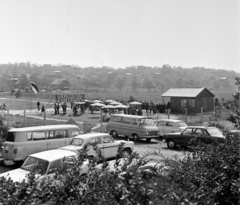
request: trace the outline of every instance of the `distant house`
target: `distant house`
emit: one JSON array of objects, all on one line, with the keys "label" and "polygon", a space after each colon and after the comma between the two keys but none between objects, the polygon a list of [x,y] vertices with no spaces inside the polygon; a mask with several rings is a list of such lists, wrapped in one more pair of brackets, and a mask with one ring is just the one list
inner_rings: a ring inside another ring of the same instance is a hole
[{"label": "distant house", "polygon": [[161,95],[163,96],[161,97],[170,97],[171,108],[171,112],[174,113],[183,113],[185,112],[185,108],[187,108],[187,112],[190,113],[194,114],[201,113],[201,107],[203,107],[203,112],[207,112],[215,110],[214,109],[214,94],[209,91],[208,89],[204,88],[171,88]]},{"label": "distant house", "polygon": [[58,90],[56,89],[64,90],[68,90],[70,85],[70,83],[65,79],[55,79],[50,85],[53,90]]}]

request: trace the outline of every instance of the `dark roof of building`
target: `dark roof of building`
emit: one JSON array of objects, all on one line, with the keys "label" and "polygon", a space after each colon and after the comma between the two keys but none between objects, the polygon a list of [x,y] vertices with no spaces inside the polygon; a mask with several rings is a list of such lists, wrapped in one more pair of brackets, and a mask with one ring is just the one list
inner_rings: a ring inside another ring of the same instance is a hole
[{"label": "dark roof of building", "polygon": [[210,92],[210,91],[205,88],[170,88],[170,89],[166,91],[166,92],[162,94],[162,97],[197,97],[202,91],[206,89],[208,92],[212,94],[213,97],[214,95],[214,94]]}]

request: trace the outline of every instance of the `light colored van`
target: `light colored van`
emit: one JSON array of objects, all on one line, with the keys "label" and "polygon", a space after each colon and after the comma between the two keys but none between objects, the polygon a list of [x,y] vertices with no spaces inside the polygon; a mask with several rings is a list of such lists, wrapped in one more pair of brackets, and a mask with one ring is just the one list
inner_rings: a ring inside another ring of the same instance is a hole
[{"label": "light colored van", "polygon": [[152,138],[159,138],[159,132],[157,127],[152,119],[146,116],[129,115],[123,114],[113,114],[110,119],[106,128],[108,133],[114,137],[118,137],[116,136],[121,135],[128,137],[133,138],[134,142],[140,139],[145,139],[149,142],[150,142]]},{"label": "light colored van", "polygon": [[64,124],[66,125],[58,125],[38,126],[34,127],[14,128],[9,130],[5,141],[2,148],[2,154],[3,160],[11,162],[12,161],[16,163],[22,163],[26,158],[29,155],[40,152],[55,149],[64,146],[69,145],[73,137],[77,136],[77,135],[81,134],[79,127],[75,125],[70,125]]}]

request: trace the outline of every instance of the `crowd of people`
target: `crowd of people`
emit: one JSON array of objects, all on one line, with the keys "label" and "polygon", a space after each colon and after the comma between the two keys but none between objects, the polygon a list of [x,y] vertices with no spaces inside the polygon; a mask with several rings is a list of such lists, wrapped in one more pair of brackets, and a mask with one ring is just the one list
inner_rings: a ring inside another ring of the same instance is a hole
[{"label": "crowd of people", "polygon": [[[165,102],[161,103],[154,103],[151,99],[151,101],[144,100],[146,101],[138,101],[140,105],[132,105],[128,104],[132,101],[126,100],[120,100],[116,99],[115,101],[116,101],[123,104],[128,106],[128,108],[123,108],[109,109],[103,108],[103,112],[106,114],[111,114],[116,112],[121,113],[135,115],[143,115],[143,110],[145,110],[147,115],[150,115],[160,113],[166,113],[171,109],[171,105],[169,101],[166,105]],[[97,108],[91,106],[91,102],[94,100],[101,100],[99,99],[89,99],[83,104],[75,104],[73,101],[71,104],[71,108],[75,116],[77,113],[84,114],[84,113],[88,108],[93,114],[93,111],[97,110]],[[67,112],[67,104],[66,102],[60,103],[56,102],[55,104],[54,102],[54,111],[55,115],[61,114],[60,113],[60,108],[62,108],[62,113],[64,116]],[[41,111],[41,114],[45,112],[45,108],[43,104],[41,108],[41,104],[38,100],[37,105],[38,111],[42,110]],[[105,100],[101,99],[102,103],[106,102]],[[109,103],[104,103],[107,104]]]}]

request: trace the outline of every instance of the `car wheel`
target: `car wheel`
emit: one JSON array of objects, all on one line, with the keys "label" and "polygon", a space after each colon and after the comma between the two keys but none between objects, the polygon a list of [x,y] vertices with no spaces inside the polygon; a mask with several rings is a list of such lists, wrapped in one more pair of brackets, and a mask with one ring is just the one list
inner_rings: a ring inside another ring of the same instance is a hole
[{"label": "car wheel", "polygon": [[112,131],[111,131],[110,135],[114,138],[116,138],[118,135],[116,131],[114,130]]},{"label": "car wheel", "polygon": [[128,149],[124,149],[122,152],[122,158],[129,158],[131,154],[131,151]]},{"label": "car wheel", "polygon": [[176,144],[174,140],[171,139],[167,141],[167,144],[168,148],[172,149],[176,147]]},{"label": "car wheel", "polygon": [[146,138],[147,143],[148,142],[151,142],[151,138]]},{"label": "car wheel", "polygon": [[131,135],[133,136],[133,141],[136,142],[139,140],[138,135],[136,134]]}]

